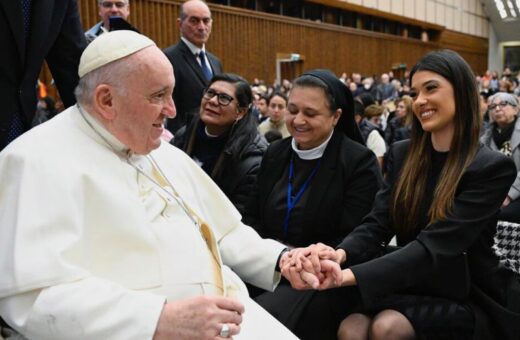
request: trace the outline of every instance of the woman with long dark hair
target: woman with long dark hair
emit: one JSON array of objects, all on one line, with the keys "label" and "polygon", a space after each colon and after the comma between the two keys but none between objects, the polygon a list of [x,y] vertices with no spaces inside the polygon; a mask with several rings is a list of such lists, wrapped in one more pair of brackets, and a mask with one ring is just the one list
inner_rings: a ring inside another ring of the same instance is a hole
[{"label": "woman with long dark hair", "polygon": [[237,75],[229,73],[214,75],[202,97],[200,112],[187,127],[179,130],[174,139],[173,144],[183,150],[201,165],[202,169],[209,175],[242,214],[248,196],[256,180],[256,175],[259,169],[262,157],[268,145],[264,138],[257,132],[257,119],[253,112],[252,99],[252,92],[248,83],[245,79]]},{"label": "woman with long dark hair", "polygon": [[[340,339],[517,339],[520,331],[519,284],[513,273],[502,266],[492,249],[497,213],[516,175],[516,169],[512,160],[478,143],[481,119],[475,78],[467,63],[453,51],[444,50],[428,53],[411,69],[410,80],[414,115],[410,140],[396,143],[390,156],[391,165],[384,188],[377,195],[373,209],[360,226],[350,233],[335,250],[322,244],[292,251],[282,266],[282,271],[295,287],[323,289],[341,287],[338,292],[350,310],[337,331]],[[395,234],[398,247],[391,252],[386,246]]]}]

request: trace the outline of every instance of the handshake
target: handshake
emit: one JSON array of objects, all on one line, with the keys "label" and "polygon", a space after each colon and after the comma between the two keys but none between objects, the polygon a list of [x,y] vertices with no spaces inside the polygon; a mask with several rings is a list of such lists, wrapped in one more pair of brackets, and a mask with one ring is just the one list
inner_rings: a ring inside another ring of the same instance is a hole
[{"label": "handshake", "polygon": [[279,265],[282,274],[291,284],[293,288],[301,290],[308,289],[313,289],[322,290],[344,286],[355,285],[356,283],[354,275],[350,269],[342,270],[340,265],[346,261],[346,254],[345,250],[341,249],[336,250],[321,243],[317,243],[304,248],[296,248],[286,252],[282,255]]}]

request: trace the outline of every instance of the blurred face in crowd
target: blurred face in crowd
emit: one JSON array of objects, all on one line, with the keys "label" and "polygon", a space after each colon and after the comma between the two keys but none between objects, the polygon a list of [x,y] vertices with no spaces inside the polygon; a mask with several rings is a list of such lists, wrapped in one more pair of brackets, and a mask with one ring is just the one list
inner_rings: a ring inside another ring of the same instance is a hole
[{"label": "blurred face in crowd", "polygon": [[245,113],[245,109],[238,108],[238,102],[235,96],[236,92],[236,89],[234,84],[223,81],[216,81],[208,87],[203,96],[201,103],[200,119],[204,122],[210,134],[218,136],[230,129],[234,122],[242,118]]},{"label": "blurred face in crowd", "polygon": [[283,121],[287,106],[285,99],[277,95],[274,95],[270,100],[268,110],[268,114],[270,118],[271,121],[276,124]]},{"label": "blurred face in crowd", "polygon": [[110,132],[137,154],[146,154],[160,146],[162,134],[164,130],[163,121],[167,118],[175,118],[176,111],[172,96],[175,81],[171,64],[159,48],[152,46],[144,49],[131,56],[127,62],[136,64],[135,71],[127,75],[125,79],[112,86],[108,86],[111,90],[108,96],[104,97],[111,101],[113,116],[107,127]]},{"label": "blurred face in crowd", "polygon": [[396,108],[396,117],[400,118],[404,118],[406,115],[407,110],[406,109],[406,104],[403,102],[405,101],[399,101]]},{"label": "blurred face in crowd", "polygon": [[500,128],[504,128],[513,122],[518,112],[518,108],[508,103],[503,101],[499,98],[494,98],[489,107],[490,113],[492,118]]},{"label": "blurred face in crowd", "polygon": [[341,114],[341,109],[331,112],[324,90],[320,88],[295,86],[291,91],[288,102],[288,112],[286,116],[286,124],[290,133],[295,140],[299,149],[305,150],[314,148],[322,144],[331,134],[338,121]]},{"label": "blurred face in crowd", "polygon": [[259,111],[260,111],[261,115],[265,117],[268,116],[268,108],[266,99],[262,97],[260,97],[257,102],[256,106]]},{"label": "blurred face in crowd", "polygon": [[454,89],[450,82],[442,76],[436,73],[429,71],[419,71],[414,74],[411,83],[410,95],[413,99],[413,110],[416,117],[421,124],[423,130],[439,136],[444,136],[451,139],[453,137],[454,129],[455,105]]},{"label": "blurred face in crowd", "polygon": [[128,0],[102,0],[98,2],[99,16],[103,22],[103,26],[109,30],[109,18],[112,16],[119,16],[126,20],[130,13],[129,4]]},{"label": "blurred face in crowd", "polygon": [[212,23],[211,13],[208,7],[204,2],[197,0],[191,0],[183,3],[183,14],[178,20],[178,26],[182,36],[195,45],[200,48],[206,43],[211,33]]}]

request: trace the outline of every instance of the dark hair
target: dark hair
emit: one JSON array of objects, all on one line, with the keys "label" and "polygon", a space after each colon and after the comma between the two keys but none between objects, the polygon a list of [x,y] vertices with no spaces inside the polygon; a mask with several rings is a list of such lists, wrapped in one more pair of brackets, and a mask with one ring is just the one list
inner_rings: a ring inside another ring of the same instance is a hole
[{"label": "dark hair", "polygon": [[233,84],[235,88],[235,96],[237,100],[239,108],[246,109],[244,116],[239,120],[234,123],[229,134],[228,141],[225,148],[227,153],[228,153],[235,159],[241,158],[243,153],[250,142],[254,140],[258,134],[257,125],[257,116],[252,112],[254,108],[252,104],[253,97],[251,88],[248,82],[241,76],[231,73],[222,73],[213,76],[208,85],[208,87],[217,81],[221,81]]},{"label": "dark hair", "polygon": [[376,104],[376,102],[374,98],[370,93],[366,92],[360,94],[355,98],[357,99],[363,104],[364,108],[365,108],[371,105]]},{"label": "dark hair", "polygon": [[242,77],[238,75],[231,73],[220,73],[222,74],[217,74],[212,77],[208,85],[208,89],[214,82],[221,81],[234,84],[235,90],[235,96],[237,100],[239,108],[246,108],[248,109],[252,106],[253,96],[251,88],[247,81]]},{"label": "dark hair", "polygon": [[277,91],[272,92],[270,96],[269,97],[265,97],[266,99],[267,105],[269,105],[272,99],[277,96],[283,99],[284,100],[286,105],[288,104],[288,99],[286,95],[280,91],[279,90],[275,90]]},{"label": "dark hair", "polygon": [[264,136],[268,143],[271,143],[276,140],[282,139],[283,137],[280,131],[276,130],[270,130],[266,132]]},{"label": "dark hair", "polygon": [[[454,133],[449,152],[435,189],[431,206],[428,213],[429,223],[445,218],[452,207],[457,187],[465,170],[472,161],[478,149],[480,128],[482,119],[479,111],[479,97],[475,77],[469,66],[460,55],[450,50],[441,50],[428,53],[412,68],[409,78],[410,84],[415,74],[421,71],[429,71],[444,77],[453,87],[455,107],[454,126]],[[420,208],[426,189],[427,175],[432,163],[432,150],[431,133],[424,131],[418,118],[413,115],[410,147],[407,157],[393,192],[390,207],[390,213],[395,227],[404,230],[410,230],[417,224],[420,218]]]}]

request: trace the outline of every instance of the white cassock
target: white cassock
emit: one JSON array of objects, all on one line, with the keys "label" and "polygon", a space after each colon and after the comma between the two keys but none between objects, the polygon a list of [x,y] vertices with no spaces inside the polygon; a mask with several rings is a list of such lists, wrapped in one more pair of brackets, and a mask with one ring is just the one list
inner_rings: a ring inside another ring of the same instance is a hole
[{"label": "white cassock", "polygon": [[[46,123],[31,130],[9,145],[0,155],[0,316],[29,339],[152,339],[164,302],[202,295],[223,295],[236,297],[245,304],[242,332],[236,339],[295,339],[295,336],[251,300],[241,279],[269,290],[273,290],[281,277],[275,270],[276,261],[284,246],[272,240],[263,240],[249,227],[242,224],[240,214],[210,178],[183,152],[166,143],[146,156],[129,155],[125,147],[87,114],[81,115],[77,107],[72,107]],[[210,226],[218,253],[213,256],[199,230],[174,198],[174,189],[190,209]],[[158,168],[170,185],[159,186],[153,176]],[[216,276],[212,262],[222,268]]]}]

